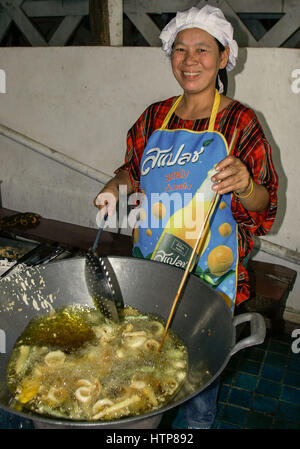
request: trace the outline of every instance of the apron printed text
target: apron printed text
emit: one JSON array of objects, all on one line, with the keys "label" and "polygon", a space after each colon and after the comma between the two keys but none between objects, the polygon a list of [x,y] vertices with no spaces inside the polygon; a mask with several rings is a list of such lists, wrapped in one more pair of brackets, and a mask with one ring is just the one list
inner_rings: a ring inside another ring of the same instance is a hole
[{"label": "apron printed text", "polygon": [[198,162],[200,156],[204,151],[204,146],[198,151],[194,150],[191,154],[191,152],[182,153],[186,144],[182,144],[178,150],[173,151],[173,144],[169,149],[163,150],[157,147],[149,149],[145,154],[146,157],[144,159],[141,168],[141,175],[143,176],[147,175],[150,171],[150,169],[158,168],[168,166],[166,167],[177,165],[184,165],[190,162],[194,163]]}]

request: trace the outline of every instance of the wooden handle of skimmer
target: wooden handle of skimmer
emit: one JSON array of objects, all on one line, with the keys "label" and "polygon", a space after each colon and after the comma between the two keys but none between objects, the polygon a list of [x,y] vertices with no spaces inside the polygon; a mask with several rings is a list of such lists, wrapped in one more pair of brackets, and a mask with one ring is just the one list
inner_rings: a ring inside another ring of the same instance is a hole
[{"label": "wooden handle of skimmer", "polygon": [[[181,295],[189,274],[192,270],[194,266],[196,259],[195,255],[199,249],[200,249],[206,234],[205,230],[210,216],[220,196],[216,191],[210,203],[210,205],[197,239],[187,265],[180,284],[171,309],[167,322],[165,326],[160,345],[158,351],[160,351],[162,347],[171,321],[178,301]],[[236,140],[237,134],[237,129],[235,129],[232,137],[229,149],[229,155],[231,154]]]}]

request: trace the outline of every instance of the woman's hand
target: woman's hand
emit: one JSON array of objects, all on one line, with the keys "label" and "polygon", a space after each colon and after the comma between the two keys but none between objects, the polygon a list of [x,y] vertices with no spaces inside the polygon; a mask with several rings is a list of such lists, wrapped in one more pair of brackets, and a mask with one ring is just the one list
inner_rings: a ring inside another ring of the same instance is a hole
[{"label": "woman's hand", "polygon": [[101,220],[106,213],[111,216],[115,213],[116,207],[119,197],[119,185],[125,185],[127,190],[127,194],[133,193],[133,189],[128,172],[122,169],[113,179],[109,181],[94,199],[94,204],[100,211],[100,218]]},{"label": "woman's hand", "polygon": [[216,193],[223,194],[233,192],[237,194],[242,194],[246,193],[249,189],[250,185],[250,175],[246,166],[240,159],[234,156],[230,155],[225,158],[216,166],[217,174],[212,177],[212,180],[215,184],[212,189],[218,192]]},{"label": "woman's hand", "polygon": [[238,158],[232,155],[229,155],[216,166],[217,173],[212,178],[212,182],[214,182],[212,189],[220,195],[232,192],[236,194],[242,204],[247,210],[260,212],[266,209],[270,201],[268,190],[264,186],[253,181],[245,164]]},{"label": "woman's hand", "polygon": [[95,198],[94,200],[94,204],[100,211],[100,218],[101,220],[106,213],[108,214],[108,216],[112,216],[115,212],[116,206],[118,199],[118,191],[113,187],[108,186],[110,185],[106,185]]}]

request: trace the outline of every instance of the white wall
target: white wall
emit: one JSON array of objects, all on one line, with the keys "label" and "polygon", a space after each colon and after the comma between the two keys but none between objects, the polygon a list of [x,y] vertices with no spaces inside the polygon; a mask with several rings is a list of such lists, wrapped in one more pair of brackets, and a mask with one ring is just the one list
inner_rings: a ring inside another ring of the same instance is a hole
[{"label": "white wall", "polygon": [[[95,47],[0,48],[0,68],[6,72],[6,93],[0,94],[0,123],[65,154],[111,175],[114,169],[123,163],[127,131],[147,105],[157,100],[178,94],[180,90],[171,72],[169,61],[158,48],[126,47],[115,48]],[[266,239],[297,251],[300,247],[300,212],[298,206],[300,152],[298,151],[300,122],[299,117],[300,82],[293,78],[293,71],[300,68],[300,53],[299,49],[243,48],[240,52],[239,62],[234,72],[230,73],[229,95],[253,107],[259,118],[272,147],[274,161],[280,177],[279,210],[272,232]],[[0,175],[3,206],[14,209],[38,212],[47,217],[95,227],[95,212],[91,201],[102,185],[27,149],[0,135]],[[288,300],[288,307],[300,310],[300,279]],[[277,263],[286,264],[281,259]]]}]

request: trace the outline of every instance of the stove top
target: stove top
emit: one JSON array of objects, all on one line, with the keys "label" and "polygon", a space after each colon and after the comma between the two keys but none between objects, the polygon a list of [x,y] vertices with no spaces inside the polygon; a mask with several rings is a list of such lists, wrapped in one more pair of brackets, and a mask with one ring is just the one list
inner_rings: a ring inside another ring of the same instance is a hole
[{"label": "stove top", "polygon": [[33,266],[48,263],[54,260],[71,257],[73,252],[61,247],[38,242],[18,237],[12,238],[4,237],[0,236],[0,279],[15,271],[20,270],[29,266]]}]

